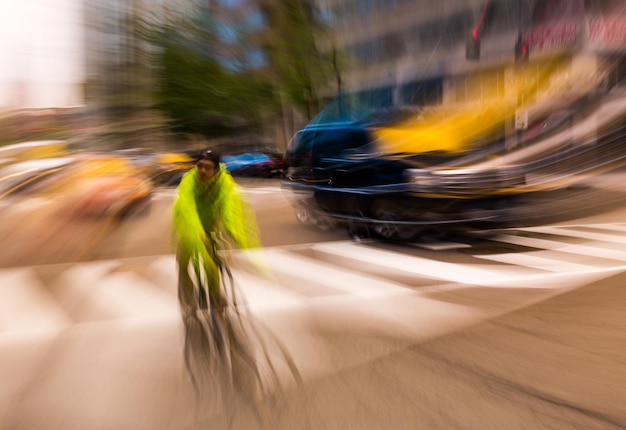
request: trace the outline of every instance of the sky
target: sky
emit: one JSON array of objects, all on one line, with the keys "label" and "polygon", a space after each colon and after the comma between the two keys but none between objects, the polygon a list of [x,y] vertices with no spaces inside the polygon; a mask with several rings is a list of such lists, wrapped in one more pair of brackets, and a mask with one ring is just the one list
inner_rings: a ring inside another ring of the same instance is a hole
[{"label": "sky", "polygon": [[[79,85],[84,79],[83,44],[83,33],[81,0],[0,0],[0,89],[0,106],[17,103],[18,99],[30,106],[58,105],[71,104],[77,101],[73,95],[64,94],[63,88]],[[22,88],[20,97],[16,96],[16,87]]]}]

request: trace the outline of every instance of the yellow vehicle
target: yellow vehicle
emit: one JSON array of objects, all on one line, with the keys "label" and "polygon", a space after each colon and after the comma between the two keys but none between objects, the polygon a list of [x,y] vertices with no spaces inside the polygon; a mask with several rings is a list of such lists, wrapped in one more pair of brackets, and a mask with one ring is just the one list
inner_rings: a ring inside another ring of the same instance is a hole
[{"label": "yellow vehicle", "polygon": [[193,158],[186,154],[181,152],[165,152],[156,154],[150,161],[150,164],[145,168],[145,172],[154,186],[163,186],[167,187],[176,186],[182,177],[187,171],[195,166],[195,162]]},{"label": "yellow vehicle", "polygon": [[[621,129],[614,124],[626,111],[626,103],[620,100],[607,104],[606,97],[594,94],[608,70],[600,64],[583,62],[574,71],[564,66],[560,56],[530,64],[516,72],[514,81],[504,94],[489,96],[476,104],[452,105],[404,112],[398,107],[397,113],[390,109],[363,115],[343,115],[351,105],[345,99],[332,114],[323,114],[295,134],[285,152],[287,167],[285,186],[293,190],[297,219],[325,228],[329,224],[346,224],[351,235],[361,235],[363,230],[388,239],[411,239],[424,229],[439,226],[490,224],[505,219],[518,196],[562,186],[564,157],[578,172],[568,173],[571,179],[589,162],[615,165],[615,161],[590,157],[599,146],[586,144],[588,136],[600,130],[603,136],[611,136]],[[511,124],[521,109],[528,117],[528,130],[511,130]],[[513,132],[523,136],[524,145],[510,149],[507,139]],[[623,154],[617,146],[623,139],[616,138],[605,154]],[[541,172],[546,179],[538,184],[536,178]],[[578,114],[576,123],[572,118],[572,111]],[[583,144],[571,145],[572,139]],[[590,116],[581,121],[583,113]]]},{"label": "yellow vehicle", "polygon": [[147,177],[126,158],[121,156],[98,154],[83,154],[71,157],[39,159],[13,163],[0,169],[0,200],[11,199],[18,201],[34,197],[42,197],[56,201],[63,208],[62,212],[74,216],[93,216],[100,217],[109,216],[119,218],[149,207],[152,194],[152,186]]},{"label": "yellow vehicle", "polygon": [[3,164],[35,159],[62,157],[69,155],[69,146],[67,142],[62,140],[44,140],[40,141],[30,141],[13,144],[0,147],[0,163]]}]

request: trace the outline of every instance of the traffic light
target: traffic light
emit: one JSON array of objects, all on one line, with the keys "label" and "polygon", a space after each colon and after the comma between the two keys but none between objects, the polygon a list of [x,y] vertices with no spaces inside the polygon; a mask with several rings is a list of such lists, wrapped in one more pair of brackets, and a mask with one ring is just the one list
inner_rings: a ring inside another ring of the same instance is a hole
[{"label": "traffic light", "polygon": [[519,64],[523,63],[527,63],[529,59],[529,46],[528,42],[523,40],[522,36],[518,36],[515,47],[515,62]]},{"label": "traffic light", "polygon": [[480,38],[477,29],[473,29],[466,43],[466,59],[476,61],[480,59]]}]

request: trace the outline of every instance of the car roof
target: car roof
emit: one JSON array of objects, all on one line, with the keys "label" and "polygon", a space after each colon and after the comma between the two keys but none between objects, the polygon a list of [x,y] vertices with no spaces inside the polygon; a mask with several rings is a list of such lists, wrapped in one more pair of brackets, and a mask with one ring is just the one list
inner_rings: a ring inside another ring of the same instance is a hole
[{"label": "car roof", "polygon": [[335,129],[348,129],[350,128],[361,129],[365,127],[364,123],[358,122],[335,122],[331,123],[320,123],[308,124],[298,132],[318,130]]}]

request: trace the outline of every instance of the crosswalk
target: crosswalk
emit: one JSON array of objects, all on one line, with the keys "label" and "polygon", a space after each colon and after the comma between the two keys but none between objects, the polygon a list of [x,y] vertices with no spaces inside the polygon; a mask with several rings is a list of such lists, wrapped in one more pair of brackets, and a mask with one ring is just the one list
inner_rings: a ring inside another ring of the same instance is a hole
[{"label": "crosswalk", "polygon": [[[439,251],[436,242],[414,246],[367,242],[338,241],[275,247],[243,252],[234,250],[230,255],[235,279],[245,297],[248,308],[260,315],[275,315],[285,310],[302,309],[322,313],[332,309],[362,313],[366,309],[378,318],[393,319],[407,327],[434,327],[434,321],[439,321],[442,328],[448,330],[457,323],[467,324],[512,310],[580,286],[626,271],[626,224],[596,224],[591,225],[549,226],[503,230],[486,237],[458,239],[457,246],[442,246]],[[0,340],[34,333],[60,331],[77,324],[100,323],[114,320],[174,318],[178,315],[176,262],[173,254],[124,259],[0,269]],[[254,270],[251,262],[270,268],[267,272]]]},{"label": "crosswalk", "polygon": [[262,186],[252,187],[248,186],[246,187],[242,187],[242,191],[247,194],[258,194],[262,195],[273,194],[280,194],[284,193],[289,194],[290,192],[289,190],[282,188],[278,185],[272,185],[268,186]]},{"label": "crosswalk", "polygon": [[[252,186],[249,184],[244,184],[246,185],[240,186],[240,190],[244,193],[248,195],[263,195],[288,194],[291,192],[283,188],[278,184],[257,186]],[[178,192],[177,188],[161,188],[155,191],[155,195],[158,197],[164,197],[171,198],[176,196]]]}]

